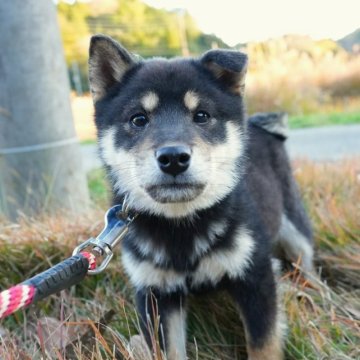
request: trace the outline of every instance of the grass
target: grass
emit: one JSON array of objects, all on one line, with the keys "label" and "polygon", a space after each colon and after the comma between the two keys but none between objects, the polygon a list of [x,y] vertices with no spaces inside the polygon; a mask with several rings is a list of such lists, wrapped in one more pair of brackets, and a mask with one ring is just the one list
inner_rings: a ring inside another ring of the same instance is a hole
[{"label": "grass", "polygon": [[353,111],[351,112],[338,112],[318,114],[297,115],[289,117],[289,121],[290,127],[294,129],[298,128],[313,127],[333,125],[341,125],[356,124],[360,124],[360,111]]},{"label": "grass", "polygon": [[81,145],[95,145],[97,143],[95,138],[93,139],[85,139],[80,141]]},{"label": "grass", "polygon": [[[325,164],[298,161],[294,162],[294,170],[314,224],[317,248],[316,265],[321,278],[310,283],[304,282],[295,271],[283,274],[279,282],[289,327],[286,345],[286,358],[299,360],[308,359],[360,359],[360,258],[360,219],[359,212],[360,190],[360,158],[339,163]],[[0,359],[112,359],[115,358],[134,359],[128,347],[128,339],[138,331],[138,322],[134,308],[133,292],[119,263],[118,253],[106,272],[100,275],[86,278],[80,285],[44,300],[0,322]],[[90,175],[89,184],[96,205],[91,213],[76,219],[63,217],[34,219],[22,218],[18,225],[0,221],[0,288],[6,288],[41,271],[70,255],[73,247],[101,230],[106,196],[102,172],[98,171]],[[243,331],[235,309],[225,294],[219,293],[215,297],[191,299],[188,323],[188,350],[190,359],[245,359]]]},{"label": "grass", "polygon": [[109,190],[107,182],[106,183],[105,173],[103,169],[98,169],[91,171],[88,175],[88,183],[91,200],[96,204],[105,207],[109,202]]}]

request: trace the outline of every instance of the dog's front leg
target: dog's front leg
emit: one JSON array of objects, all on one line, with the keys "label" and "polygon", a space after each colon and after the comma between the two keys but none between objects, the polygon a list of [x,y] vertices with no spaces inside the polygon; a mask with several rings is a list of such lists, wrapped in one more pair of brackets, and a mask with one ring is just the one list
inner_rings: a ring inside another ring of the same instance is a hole
[{"label": "dog's front leg", "polygon": [[155,341],[157,337],[160,341],[161,348],[166,354],[168,360],[186,360],[186,319],[185,298],[184,294],[180,291],[169,293],[164,293],[156,289],[146,289],[148,290],[138,291],[136,295],[137,308],[140,316],[141,325],[141,329],[145,337],[147,343],[150,349],[154,351]]},{"label": "dog's front leg", "polygon": [[228,289],[229,293],[231,294],[239,308],[241,318],[244,324],[247,344],[248,360],[279,360],[283,359],[283,334],[285,325],[278,307],[276,291],[273,274],[270,265],[267,269],[261,266],[263,270],[259,271],[255,269],[253,274],[248,274],[246,279],[241,279],[231,280]]}]

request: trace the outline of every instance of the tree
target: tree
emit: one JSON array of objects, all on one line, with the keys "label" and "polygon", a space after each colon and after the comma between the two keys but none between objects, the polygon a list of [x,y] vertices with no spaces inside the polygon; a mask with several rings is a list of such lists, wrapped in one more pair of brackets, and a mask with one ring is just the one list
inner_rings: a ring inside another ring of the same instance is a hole
[{"label": "tree", "polygon": [[[91,34],[102,33],[111,36],[120,42],[131,51],[145,57],[159,56],[170,57],[185,54],[189,51],[193,55],[197,55],[215,46],[228,49],[228,45],[214,35],[203,34],[189,13],[180,9],[169,11],[152,7],[140,0],[111,0],[103,1],[98,0],[89,2],[76,2],[71,4],[60,1],[57,8],[68,66],[70,67],[74,61],[79,64],[83,80],[85,79],[88,42]],[[88,90],[87,85],[83,83],[84,88]]]}]

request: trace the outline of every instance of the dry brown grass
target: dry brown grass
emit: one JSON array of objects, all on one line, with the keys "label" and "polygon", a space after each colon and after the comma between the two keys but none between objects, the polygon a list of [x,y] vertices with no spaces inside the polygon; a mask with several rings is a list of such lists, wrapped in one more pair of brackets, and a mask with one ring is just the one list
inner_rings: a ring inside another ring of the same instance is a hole
[{"label": "dry brown grass", "polygon": [[[360,218],[359,214],[360,192],[360,158],[346,161],[326,164],[297,160],[293,166],[314,224],[317,247],[316,263],[321,279],[306,281],[295,271],[284,274],[279,283],[283,296],[289,327],[286,349],[287,359],[360,359],[360,257]],[[133,359],[128,343],[130,336],[137,333],[138,321],[134,310],[132,292],[116,256],[105,274],[85,279],[83,283],[59,296],[54,296],[8,318],[0,324],[1,341],[0,359],[43,359],[47,358],[110,359],[116,358]],[[98,233],[102,226],[103,209],[98,209],[82,218],[70,219],[63,216],[54,218],[29,219],[23,218],[17,225],[0,221],[0,286],[5,288],[50,266],[69,255],[76,244]],[[245,351],[241,326],[235,309],[224,294],[219,294],[213,298],[192,299],[188,324],[188,348],[190,359],[244,359]]]},{"label": "dry brown grass", "polygon": [[[331,109],[342,112],[348,111],[346,99],[360,96],[360,57],[355,54],[350,54],[339,48],[335,47],[335,43],[323,41],[316,42],[305,36],[289,36],[267,41],[263,43],[251,43],[244,49],[249,55],[249,73],[247,79],[247,102],[250,113],[260,111],[286,111],[292,114],[304,114],[326,112]],[[356,110],[360,110],[358,104]]]}]

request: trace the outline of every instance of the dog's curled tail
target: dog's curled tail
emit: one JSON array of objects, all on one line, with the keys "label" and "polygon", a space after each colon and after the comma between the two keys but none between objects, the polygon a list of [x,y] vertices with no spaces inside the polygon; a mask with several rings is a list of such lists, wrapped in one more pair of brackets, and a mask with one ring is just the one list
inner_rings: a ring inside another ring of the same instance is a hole
[{"label": "dog's curled tail", "polygon": [[288,114],[284,112],[268,112],[266,113],[256,113],[249,117],[249,122],[253,125],[257,127],[261,128],[268,132],[277,136],[284,140],[287,139],[289,133],[288,120]]}]

